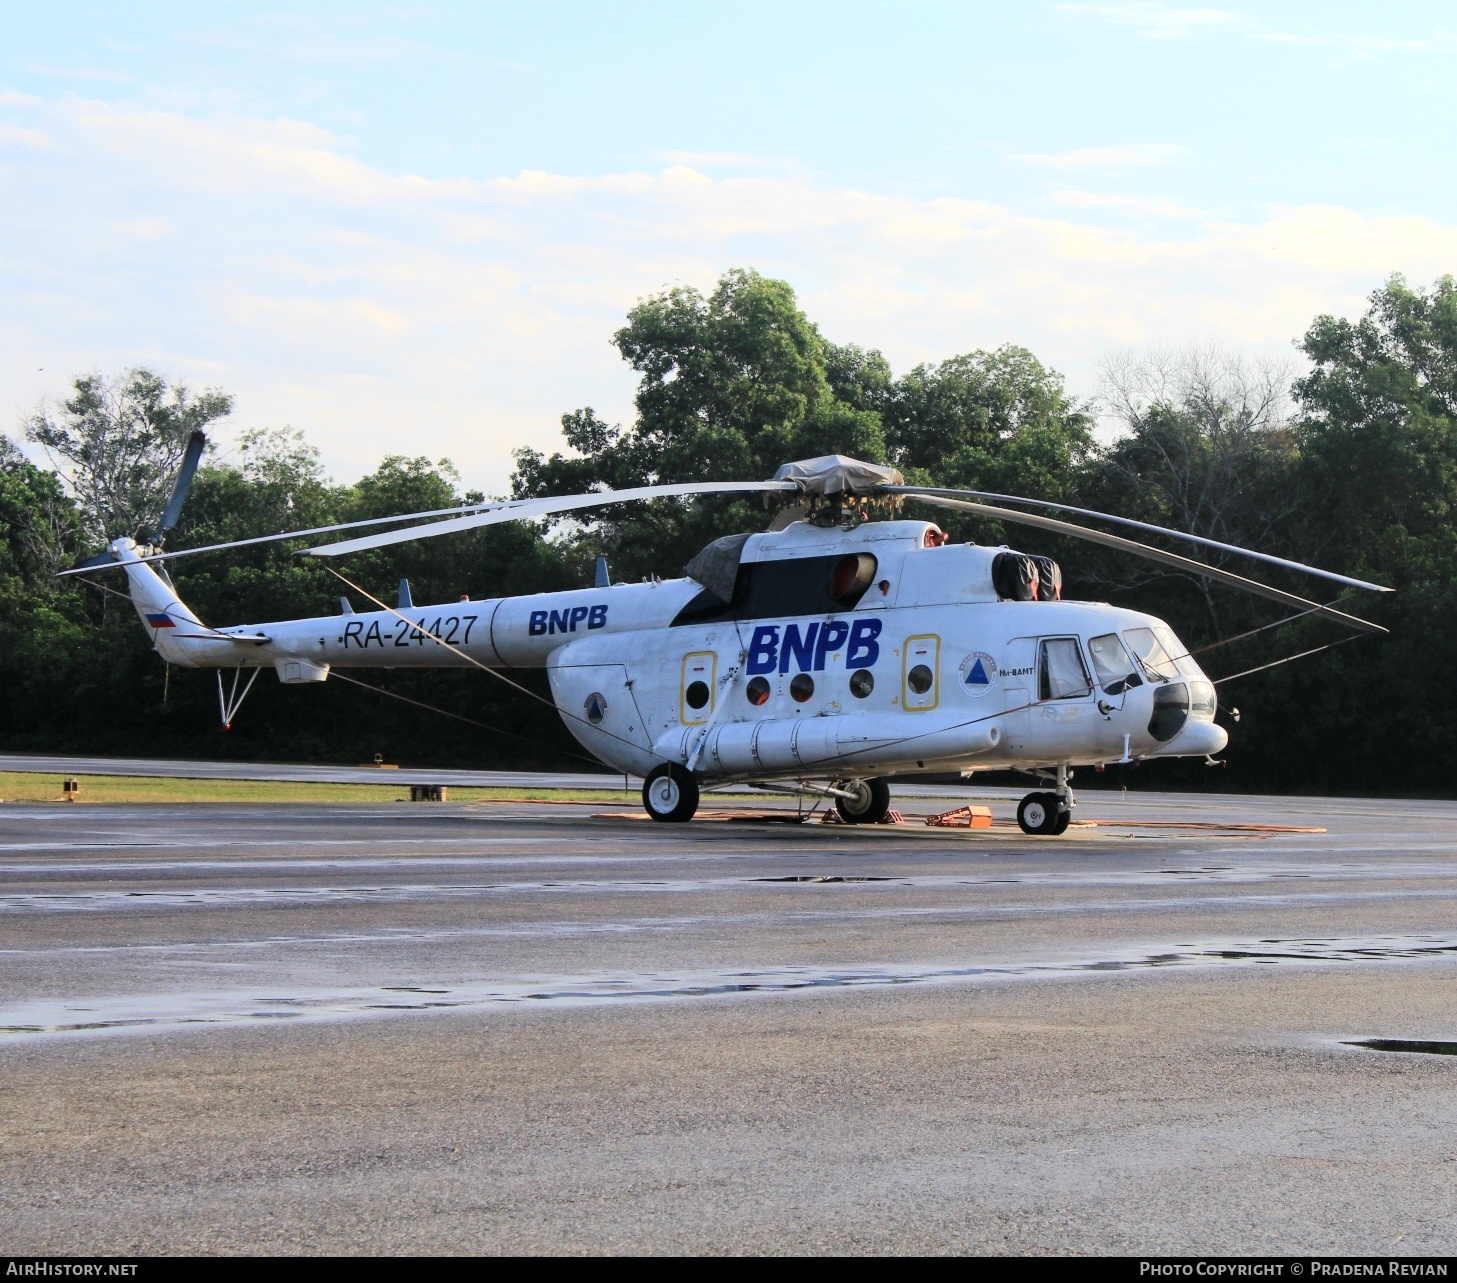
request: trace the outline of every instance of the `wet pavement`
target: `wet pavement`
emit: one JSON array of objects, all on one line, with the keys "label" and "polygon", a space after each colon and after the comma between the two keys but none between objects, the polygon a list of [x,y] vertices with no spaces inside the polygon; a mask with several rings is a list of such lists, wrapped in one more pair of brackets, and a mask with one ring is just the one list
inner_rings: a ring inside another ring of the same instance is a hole
[{"label": "wet pavement", "polygon": [[[918,820],[952,801],[897,801],[908,823],[870,828],[725,820],[655,826],[626,804],[0,806],[0,1214],[8,1250],[26,1254],[183,1251],[672,1251],[1451,1252],[1457,1249],[1457,804],[1087,794],[1064,838],[1024,838],[999,791],[991,830],[930,829]],[[765,800],[719,802],[726,817],[763,812]]]}]

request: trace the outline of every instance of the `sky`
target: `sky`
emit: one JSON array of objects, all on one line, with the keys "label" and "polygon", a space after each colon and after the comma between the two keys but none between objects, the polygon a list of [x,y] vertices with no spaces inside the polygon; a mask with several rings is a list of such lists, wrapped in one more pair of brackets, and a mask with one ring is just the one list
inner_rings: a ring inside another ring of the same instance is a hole
[{"label": "sky", "polygon": [[709,290],[725,269],[746,266],[789,281],[827,338],[882,349],[898,372],[974,349],[1019,343],[1064,374],[1075,395],[1096,393],[1098,362],[1114,351],[1199,343],[1295,360],[1293,342],[1322,311],[1353,316],[1392,271],[1422,285],[1457,267],[1456,16],[1438,4],[1266,4],[1227,9],[1142,3],[659,3],[407,4],[0,3],[0,432],[8,432],[79,373],[144,365],[196,387],[219,385],[237,398],[223,435],[284,424],[305,431],[338,481],[354,480],[391,453],[453,458],[468,485],[503,492],[516,447],[557,448],[561,413],[589,404],[613,422],[630,418],[635,377],[609,342],[634,301],[678,283]]}]

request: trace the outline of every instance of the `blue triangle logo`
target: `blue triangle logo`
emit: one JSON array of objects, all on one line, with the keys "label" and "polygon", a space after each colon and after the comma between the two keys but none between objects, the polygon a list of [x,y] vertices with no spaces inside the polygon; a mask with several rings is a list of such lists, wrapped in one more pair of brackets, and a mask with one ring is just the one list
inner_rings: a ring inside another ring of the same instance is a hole
[{"label": "blue triangle logo", "polygon": [[965,679],[965,684],[972,685],[988,685],[989,681],[982,660],[977,659]]}]

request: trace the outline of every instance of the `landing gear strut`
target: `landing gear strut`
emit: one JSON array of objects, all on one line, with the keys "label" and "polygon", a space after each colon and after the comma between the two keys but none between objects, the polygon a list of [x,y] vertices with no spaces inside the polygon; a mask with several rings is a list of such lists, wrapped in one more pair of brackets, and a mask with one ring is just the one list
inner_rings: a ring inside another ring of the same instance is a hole
[{"label": "landing gear strut", "polygon": [[1019,804],[1017,814],[1018,823],[1023,832],[1030,835],[1061,835],[1070,825],[1072,808],[1076,802],[1069,784],[1071,773],[1065,762],[1056,767],[1056,792],[1031,792]]},{"label": "landing gear strut", "polygon": [[692,774],[679,765],[665,763],[653,769],[645,779],[642,792],[643,804],[652,820],[663,822],[685,822],[691,819],[699,805],[700,793],[697,781]]}]

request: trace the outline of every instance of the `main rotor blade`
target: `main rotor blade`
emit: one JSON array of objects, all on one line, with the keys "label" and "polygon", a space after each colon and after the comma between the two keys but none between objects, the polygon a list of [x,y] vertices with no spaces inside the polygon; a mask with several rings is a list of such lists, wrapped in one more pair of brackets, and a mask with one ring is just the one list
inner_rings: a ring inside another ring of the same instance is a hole
[{"label": "main rotor blade", "polygon": [[498,510],[324,545],[301,551],[297,556],[332,557],[357,551],[472,529],[505,521],[526,520],[568,511],[625,502],[692,495],[767,492],[797,492],[799,488],[794,482],[708,482],[659,485],[516,502],[510,510]]},{"label": "main rotor blade", "polygon": [[[455,513],[500,509],[536,501],[517,500],[465,505],[416,513],[401,514],[269,535],[175,551],[159,552],[136,558],[138,562],[168,561],[211,552],[330,533],[337,531],[406,521]],[[58,577],[76,574],[91,570],[122,567],[128,563],[114,561],[106,550],[68,570],[57,572]]]},{"label": "main rotor blade", "polygon": [[159,543],[164,535],[174,527],[179,518],[197,468],[207,443],[206,436],[199,430],[191,434],[172,492],[158,524]]},{"label": "main rotor blade", "polygon": [[1355,630],[1382,633],[1390,631],[1379,625],[1215,567],[1118,536],[1096,531],[1051,518],[983,504],[948,498],[917,491],[908,491],[906,496],[937,506],[966,511],[1064,534],[1125,552],[1242,589],[1247,592],[1289,605],[1307,608],[1311,614],[1323,616]]},{"label": "main rotor blade", "polygon": [[1271,555],[1184,532],[1101,512],[1058,503],[990,492],[902,486],[880,486],[879,491],[913,496],[967,497],[977,499],[1020,503],[1102,520],[1187,541],[1225,552],[1257,559],[1270,564],[1312,575],[1349,586],[1380,592],[1393,592],[1392,588],[1349,577]]},{"label": "main rotor blade", "polygon": [[[380,544],[357,540],[325,545],[308,551],[309,555],[331,556],[365,547],[401,542],[500,521],[525,519],[564,510],[636,499],[700,493],[760,491],[795,491],[799,488],[792,482],[745,482],[741,483],[688,483],[556,498],[496,501],[322,526],[175,551],[159,552],[137,558],[138,562],[167,561],[195,555],[353,529],[463,513],[476,515],[464,519],[465,525],[447,521],[375,537]],[[103,551],[74,568],[57,573],[62,576],[122,566]]]}]

